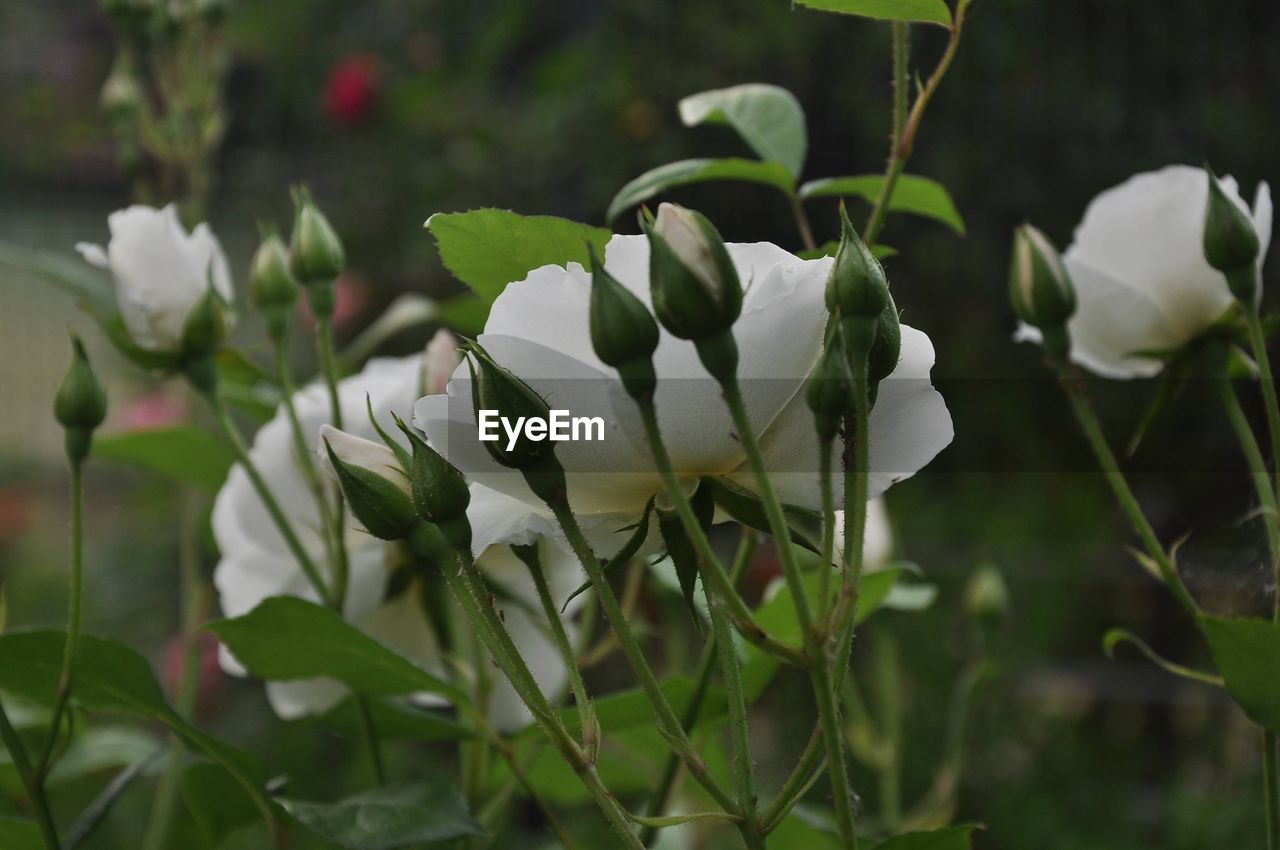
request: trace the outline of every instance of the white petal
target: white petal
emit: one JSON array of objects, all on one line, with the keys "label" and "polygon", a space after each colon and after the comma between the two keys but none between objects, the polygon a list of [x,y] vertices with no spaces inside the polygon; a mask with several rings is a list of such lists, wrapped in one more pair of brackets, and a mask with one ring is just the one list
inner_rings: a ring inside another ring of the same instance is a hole
[{"label": "white petal", "polygon": [[[1138,174],[1092,200],[1065,256],[1069,269],[1084,266],[1148,297],[1163,317],[1178,346],[1207,329],[1230,306],[1231,298],[1222,275],[1211,268],[1203,257],[1202,239],[1209,180],[1203,169],[1172,165],[1159,171]],[[1222,181],[1229,197],[1247,211],[1236,190],[1235,181],[1228,177]],[[1145,341],[1135,338],[1123,351],[1143,350]],[[1108,334],[1114,336],[1114,329],[1125,317],[1111,317]],[[1082,309],[1088,295],[1078,293]]]},{"label": "white petal", "polygon": [[304,717],[324,713],[338,705],[349,693],[348,689],[339,682],[329,679],[310,679],[294,681],[274,681],[266,683],[266,691],[269,702],[277,716],[285,720],[295,720]]},{"label": "white petal", "polygon": [[1139,353],[1173,350],[1189,340],[1172,327],[1165,313],[1149,293],[1068,257],[1065,261],[1077,293],[1077,311],[1067,324],[1071,339],[1071,359],[1099,375],[1112,378],[1148,377],[1159,373],[1163,366],[1162,361]]},{"label": "white petal", "polygon": [[93,243],[83,242],[79,242],[74,245],[76,251],[80,253],[85,260],[96,267],[104,269],[110,269],[109,259],[105,249],[100,245]]},{"label": "white petal", "polygon": [[331,450],[343,464],[372,472],[397,485],[406,493],[410,492],[408,479],[395,454],[382,442],[356,436],[325,423],[319,428],[318,441],[320,466],[332,480],[338,481],[337,475],[326,447]]}]

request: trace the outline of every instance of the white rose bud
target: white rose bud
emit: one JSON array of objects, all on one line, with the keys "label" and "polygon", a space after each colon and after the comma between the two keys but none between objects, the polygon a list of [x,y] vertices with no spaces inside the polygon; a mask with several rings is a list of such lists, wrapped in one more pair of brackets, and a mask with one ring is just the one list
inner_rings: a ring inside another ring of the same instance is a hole
[{"label": "white rose bud", "polygon": [[326,424],[320,428],[320,457],[322,469],[338,483],[353,514],[371,535],[382,540],[400,540],[418,518],[412,503],[410,482],[397,457],[386,445],[352,435]]},{"label": "white rose bud", "polygon": [[107,218],[111,237],[106,247],[84,242],[75,246],[88,262],[113,273],[117,300],[126,330],[137,347],[156,352],[181,353],[188,317],[203,304],[212,287],[222,304],[231,303],[233,292],[227,261],[218,240],[204,222],[188,233],[179,220],[174,204],[158,209],[138,204],[113,213]]},{"label": "white rose bud", "polygon": [[659,208],[654,227],[655,233],[663,239],[671,250],[705,287],[708,293],[717,301],[721,300],[723,285],[720,273],[712,256],[710,244],[702,226],[694,212],[686,208],[670,203],[662,203]]},{"label": "white rose bud", "polygon": [[462,355],[457,338],[449,330],[441,329],[431,339],[425,349],[422,366],[422,385],[423,395],[432,395],[444,393],[449,380],[462,360]]}]

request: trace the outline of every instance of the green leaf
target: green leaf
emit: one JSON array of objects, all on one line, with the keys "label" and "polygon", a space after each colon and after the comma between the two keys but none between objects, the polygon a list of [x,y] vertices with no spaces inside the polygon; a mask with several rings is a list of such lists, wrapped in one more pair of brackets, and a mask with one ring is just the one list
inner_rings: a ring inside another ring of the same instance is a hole
[{"label": "green leaf", "polygon": [[[771,528],[762,503],[756,494],[727,479],[707,477],[703,479],[702,486],[709,488],[716,505],[736,521],[756,530],[771,533]],[[813,552],[817,552],[820,520],[816,512],[802,507],[783,504],[783,510],[790,527],[792,541]]]},{"label": "green leaf", "polygon": [[804,112],[798,100],[787,90],[773,85],[750,83],[723,89],[702,92],[682,99],[679,104],[679,112],[682,122],[688,127],[706,123],[727,125],[733,128],[762,160],[781,163],[793,177],[798,177],[803,168],[808,144]]},{"label": "green leaf", "polygon": [[[367,700],[370,712],[379,740],[411,740],[420,742],[470,739],[478,736],[476,731],[439,712],[391,701]],[[355,699],[347,699],[314,721],[318,725],[354,739],[363,733],[363,720]]]},{"label": "green leaf", "polygon": [[[632,688],[593,699],[596,716],[603,733],[610,736],[638,727],[651,726],[654,718],[652,705],[641,689]],[[683,715],[696,695],[695,683],[687,677],[672,677],[662,682],[661,689],[677,715]],[[724,690],[711,686],[704,694],[698,716],[698,725],[723,717],[728,709]],[[579,711],[574,707],[559,709],[558,714],[568,730],[577,737],[581,735]],[[517,735],[521,738],[539,739],[540,733],[536,726],[528,726]]]},{"label": "green leaf", "polygon": [[[110,813],[119,799],[138,777],[142,775],[161,754],[162,750],[157,750],[122,770],[112,780],[90,803],[67,829],[64,838],[64,847],[68,850],[73,850],[90,837]],[[235,796],[243,798],[243,794]]]},{"label": "green leaf", "polygon": [[[632,534],[616,553],[601,562],[602,569],[606,572],[631,560],[648,537],[649,524],[654,505],[654,499],[652,498],[647,502],[641,518],[632,529]],[[588,580],[575,589],[566,599],[561,608],[562,613],[573,599],[590,589],[593,584]]]},{"label": "green leaf", "polygon": [[1200,619],[1216,663],[1228,690],[1250,719],[1269,730],[1280,731],[1280,624],[1261,619],[1232,619],[1204,615]]},{"label": "green leaf", "polygon": [[1109,658],[1113,658],[1115,647],[1121,643],[1130,643],[1142,654],[1159,667],[1175,675],[1204,683],[1222,687],[1224,683],[1221,677],[1190,668],[1167,659],[1160,655],[1147,643],[1133,632],[1119,628],[1113,628],[1105,634],[1102,642],[1104,654]]},{"label": "green leaf", "polygon": [[606,220],[611,222],[627,209],[675,187],[704,182],[724,180],[746,181],[774,187],[789,195],[794,191],[794,179],[785,166],[775,162],[763,162],[738,158],[718,159],[690,159],[669,163],[651,170],[627,183],[613,198],[606,214]]},{"label": "green leaf", "polygon": [[234,455],[223,443],[204,430],[188,425],[178,425],[109,434],[96,438],[93,447],[94,458],[138,466],[182,483],[190,484],[212,491],[220,489],[234,461]]},{"label": "green leaf", "polygon": [[0,846],[12,850],[41,850],[44,846],[41,834],[38,827],[34,822],[10,817],[0,817]]},{"label": "green leaf", "polygon": [[[116,642],[83,635],[79,642],[73,674],[75,701],[86,709],[127,713],[162,723],[182,737],[193,747],[218,763],[233,775],[242,789],[252,797],[259,813],[274,830],[275,824],[269,802],[263,793],[264,771],[252,756],[207,734],[183,720],[169,707],[148,662],[130,648]],[[0,637],[0,689],[45,705],[51,705],[57,692],[65,640],[65,633],[53,631],[14,632]]]},{"label": "green leaf", "polygon": [[798,0],[800,5],[817,10],[833,12],[881,20],[928,23],[950,28],[952,24],[952,17],[945,0]]},{"label": "green leaf", "polygon": [[280,804],[305,827],[348,850],[387,850],[425,842],[442,842],[461,838],[484,836],[484,830],[471,816],[461,792],[452,784],[443,780],[389,786],[362,793],[334,803],[318,803],[283,799]]},{"label": "green leaf", "polygon": [[218,635],[231,653],[255,676],[271,681],[329,678],[342,682],[354,691],[372,696],[391,696],[422,692],[439,694],[458,704],[470,704],[467,695],[460,689],[427,672],[351,625],[329,609],[298,597],[270,597],[245,616],[210,623],[206,628]]},{"label": "green leaf", "polygon": [[487,300],[468,293],[440,302],[437,309],[439,321],[452,331],[463,336],[474,338],[482,332],[490,310],[491,302]]},{"label": "green leaf", "polygon": [[972,832],[977,828],[974,824],[957,826],[927,831],[903,833],[877,845],[875,850],[970,850]]},{"label": "green leaf", "polygon": [[243,794],[236,793],[236,781],[225,769],[211,762],[200,761],[189,766],[183,773],[181,782],[183,797],[188,810],[198,826],[212,841],[217,842],[237,828],[253,821],[257,816],[257,812]]},{"label": "green leaf", "polygon": [[[961,235],[965,234],[965,224],[946,188],[933,179],[904,173],[897,181],[889,204],[889,211],[910,213],[930,218],[947,225]],[[803,199],[831,196],[858,196],[873,204],[877,200],[883,181],[883,175],[863,175],[857,176],[825,178],[808,182],[799,187],[798,196]]]},{"label": "green leaf", "polygon": [[548,265],[565,265],[570,262],[589,264],[588,242],[600,256],[612,234],[607,230],[551,216],[523,216],[507,210],[486,208],[462,213],[442,213],[431,216],[426,225],[434,237],[443,263],[455,276],[486,301],[492,302],[509,283],[522,280],[534,269]]}]

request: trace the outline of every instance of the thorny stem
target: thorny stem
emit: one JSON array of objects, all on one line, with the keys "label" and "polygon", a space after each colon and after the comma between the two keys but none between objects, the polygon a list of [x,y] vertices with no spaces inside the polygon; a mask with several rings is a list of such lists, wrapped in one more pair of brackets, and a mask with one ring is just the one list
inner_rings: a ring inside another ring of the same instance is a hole
[{"label": "thorny stem", "polygon": [[894,66],[895,124],[890,155],[880,190],[862,235],[868,245],[873,245],[887,215],[895,187],[912,153],[915,140],[927,106],[939,87],[953,61],[959,46],[966,13],[973,0],[958,0],[947,46],[929,78],[919,92],[904,120],[899,111],[905,108],[907,80],[906,55],[906,24],[894,23]]}]

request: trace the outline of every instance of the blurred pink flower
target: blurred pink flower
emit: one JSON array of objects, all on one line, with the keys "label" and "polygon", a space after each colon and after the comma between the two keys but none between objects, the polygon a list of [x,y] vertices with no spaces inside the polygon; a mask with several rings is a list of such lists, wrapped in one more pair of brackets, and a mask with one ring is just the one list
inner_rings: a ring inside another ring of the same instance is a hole
[{"label": "blurred pink flower", "polygon": [[[365,279],[348,271],[338,278],[335,285],[335,307],[332,322],[334,330],[342,330],[358,317],[368,303],[369,297],[369,284]],[[314,326],[314,319],[311,314],[306,299],[302,297],[299,301],[299,316],[309,326]]]},{"label": "blurred pink flower", "polygon": [[161,387],[130,398],[116,417],[117,429],[124,431],[143,430],[176,425],[186,421],[189,416],[185,396],[175,389]]},{"label": "blurred pink flower", "polygon": [[[222,672],[218,660],[219,643],[212,633],[201,631],[192,636],[197,645],[196,659],[199,666],[195,706],[198,714],[207,713],[217,702],[220,696]],[[182,635],[174,635],[166,645],[163,660],[163,679],[167,692],[176,699],[181,689],[184,657],[188,645]]]},{"label": "blurred pink flower", "polygon": [[356,127],[369,118],[376,103],[379,78],[379,71],[376,59],[368,54],[354,54],[344,58],[331,69],[325,85],[324,98],[327,117],[334,124],[341,127]]},{"label": "blurred pink flower", "polygon": [[30,493],[24,489],[13,487],[0,490],[0,542],[8,541],[19,536],[30,526],[34,512]]}]

